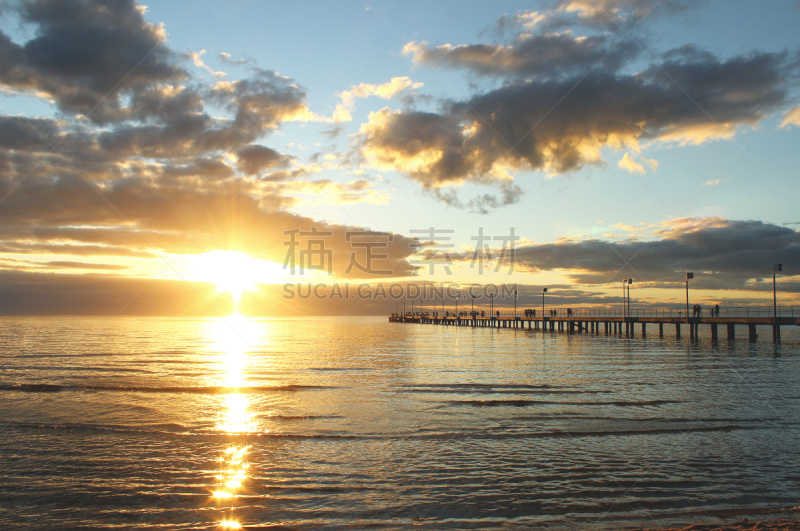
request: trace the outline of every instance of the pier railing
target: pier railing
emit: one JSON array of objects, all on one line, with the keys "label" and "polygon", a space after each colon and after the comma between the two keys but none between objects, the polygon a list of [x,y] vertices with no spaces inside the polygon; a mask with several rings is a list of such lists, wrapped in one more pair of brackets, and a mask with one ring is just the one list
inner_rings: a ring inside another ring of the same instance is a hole
[{"label": "pier railing", "polygon": [[[621,308],[615,309],[574,309],[570,310],[565,308],[551,309],[545,309],[544,317],[574,318],[578,319],[582,317],[652,317],[670,317],[683,318],[687,316],[685,307],[665,307],[663,308],[632,308],[626,313]],[[718,317],[733,317],[737,318],[758,317],[775,317],[773,306],[737,306],[735,307],[721,307]],[[541,309],[537,309],[535,314],[527,314],[525,309],[517,310],[516,314],[512,311],[502,311],[496,312],[492,316],[489,311],[475,312],[478,318],[498,317],[506,319],[533,317],[542,317]],[[800,317],[800,307],[788,306],[777,306],[777,317]],[[407,317],[417,316],[434,317],[434,311],[421,311],[423,312],[405,313]],[[438,311],[435,315],[439,318],[446,317],[455,318],[457,313],[450,311]],[[702,307],[700,317],[716,317],[711,312],[712,307]],[[459,311],[459,317],[469,319],[471,313]],[[690,308],[690,317],[694,317],[692,313]]]}]

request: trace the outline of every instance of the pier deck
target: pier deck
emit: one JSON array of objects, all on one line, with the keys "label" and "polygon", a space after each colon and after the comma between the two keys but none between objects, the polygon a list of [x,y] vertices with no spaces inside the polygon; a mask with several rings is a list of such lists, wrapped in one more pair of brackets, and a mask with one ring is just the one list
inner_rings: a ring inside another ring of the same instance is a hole
[{"label": "pier deck", "polygon": [[735,339],[735,326],[747,326],[749,341],[756,341],[758,336],[756,326],[771,326],[774,341],[780,341],[780,330],[782,326],[800,326],[800,316],[760,316],[688,317],[671,315],[627,316],[593,315],[553,316],[538,317],[526,316],[475,317],[469,316],[436,316],[425,314],[392,314],[389,318],[390,322],[505,329],[556,331],[571,333],[584,333],[633,337],[638,324],[642,338],[647,335],[647,324],[658,325],[659,338],[664,336],[664,325],[671,325],[675,327],[675,334],[679,339],[683,325],[687,327],[691,338],[696,338],[701,324],[710,327],[712,341],[718,341],[720,325],[725,325],[728,340]]}]

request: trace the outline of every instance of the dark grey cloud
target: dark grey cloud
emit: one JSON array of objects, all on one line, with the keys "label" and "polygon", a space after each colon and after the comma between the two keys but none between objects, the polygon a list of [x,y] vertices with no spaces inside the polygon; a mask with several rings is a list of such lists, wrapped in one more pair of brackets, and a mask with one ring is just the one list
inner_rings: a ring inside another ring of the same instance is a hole
[{"label": "dark grey cloud", "polygon": [[119,275],[90,274],[84,275],[0,271],[0,315],[44,315],[48,314],[95,315],[123,315],[203,315],[207,316],[230,315],[232,308],[231,298],[219,293],[213,284],[198,282],[189,283],[147,278],[129,278]]},{"label": "dark grey cloud", "polygon": [[494,44],[450,45],[431,46],[426,43],[411,42],[405,46],[404,52],[412,57],[415,64],[456,69],[467,69],[482,76],[533,76],[539,79],[583,73],[593,67],[599,67],[606,71],[615,71],[642,52],[640,46],[629,40],[621,41],[609,35],[577,36],[570,33],[549,33],[524,37],[507,46]]},{"label": "dark grey cloud", "polygon": [[67,261],[49,261],[43,263],[44,266],[52,268],[81,269],[90,269],[114,271],[118,271],[127,269],[131,266],[108,264],[81,262]]},{"label": "dark grey cloud", "polygon": [[[565,271],[576,283],[586,285],[616,283],[623,278],[635,277],[637,283],[646,283],[654,287],[674,287],[683,283],[687,271],[694,272],[693,286],[698,288],[721,289],[752,289],[762,280],[771,276],[773,263],[784,263],[784,275],[800,274],[791,264],[800,264],[800,233],[788,228],[759,221],[736,221],[717,218],[677,220],[659,232],[661,237],[653,241],[632,241],[614,242],[595,239],[523,246],[516,249],[515,260],[517,268],[532,271]],[[465,255],[461,259],[470,259]]]},{"label": "dark grey cloud", "polygon": [[145,21],[134,0],[116,0],[111,2],[95,0],[20,0],[12,4],[12,11],[17,13],[22,21],[35,27],[35,36],[25,43],[17,44],[0,32],[0,83],[14,89],[41,92],[54,99],[57,105],[66,112],[83,114],[100,123],[120,116],[120,94],[126,91],[137,90],[153,83],[178,81],[186,77],[186,71],[176,63],[175,54],[164,45],[165,37],[162,29]]},{"label": "dark grey cloud", "polygon": [[371,114],[368,122],[362,126],[358,144],[361,155],[378,167],[394,167],[428,188],[460,183],[466,180],[490,181],[507,170],[536,170],[559,173],[580,169],[584,165],[601,163],[600,150],[606,147],[622,148],[647,138],[699,143],[712,138],[729,137],[740,126],[754,124],[786,103],[787,54],[755,53],[722,60],[691,47],[671,51],[662,61],[641,72],[631,75],[594,70],[585,75],[559,79],[518,81],[465,101],[443,102],[444,109],[438,113],[395,111],[386,110]]},{"label": "dark grey cloud", "polygon": [[250,145],[237,150],[237,165],[241,171],[247,175],[252,175],[257,174],[266,169],[283,168],[287,167],[289,163],[288,157],[270,148],[259,145]]},{"label": "dark grey cloud", "polygon": [[484,215],[489,213],[493,209],[518,203],[523,195],[522,189],[518,186],[509,181],[505,181],[498,186],[501,190],[501,196],[487,193],[470,196],[469,200],[465,202],[459,197],[458,192],[455,188],[442,189],[436,188],[432,188],[427,191],[438,200],[449,207],[464,210],[468,210],[473,213]]}]

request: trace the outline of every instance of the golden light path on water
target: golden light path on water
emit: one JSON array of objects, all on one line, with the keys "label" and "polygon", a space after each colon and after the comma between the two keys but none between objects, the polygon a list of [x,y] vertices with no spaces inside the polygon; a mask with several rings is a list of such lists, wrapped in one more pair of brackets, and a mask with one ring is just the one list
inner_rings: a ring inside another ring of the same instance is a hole
[{"label": "golden light path on water", "polygon": [[[253,323],[238,313],[227,317],[209,321],[209,332],[218,353],[220,363],[225,369],[225,379],[217,385],[230,388],[239,388],[245,386],[245,373],[248,362],[249,341],[255,336]],[[235,516],[236,500],[245,485],[249,465],[247,459],[248,445],[239,443],[227,444],[219,458],[219,471],[217,475],[213,496],[218,507],[225,507],[225,517],[219,523],[220,527],[228,529],[237,529],[242,526]],[[224,393],[224,407],[215,428],[219,432],[233,435],[251,433],[257,431],[257,426],[249,409],[249,400],[246,394],[238,392]]]}]

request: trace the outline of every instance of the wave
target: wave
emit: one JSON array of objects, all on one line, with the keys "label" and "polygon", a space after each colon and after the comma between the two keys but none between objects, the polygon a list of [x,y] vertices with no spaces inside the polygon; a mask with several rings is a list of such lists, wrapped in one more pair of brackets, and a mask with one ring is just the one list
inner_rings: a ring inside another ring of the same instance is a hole
[{"label": "wave", "polygon": [[538,385],[530,384],[500,384],[478,383],[463,383],[461,384],[407,384],[400,386],[408,388],[427,388],[436,389],[440,388],[449,389],[479,389],[483,388],[500,389],[558,389],[569,388],[565,386],[542,384]]},{"label": "wave", "polygon": [[628,406],[655,406],[683,402],[678,400],[645,400],[627,401],[623,400],[605,401],[567,401],[545,400],[455,400],[446,402],[453,405],[463,405],[481,407],[494,407],[507,406],[522,407],[538,405],[548,405],[552,404],[563,405],[586,405],[619,406],[623,407]]},{"label": "wave", "polygon": [[409,393],[454,394],[518,394],[522,395],[529,394],[604,394],[613,393],[613,391],[607,390],[587,390],[565,389],[525,388],[508,388],[496,387],[464,388],[460,387],[452,388],[416,388],[406,387],[403,391]]},{"label": "wave", "polygon": [[81,384],[73,385],[47,384],[0,384],[0,391],[12,391],[34,393],[51,393],[78,390],[108,391],[117,392],[166,393],[220,394],[260,393],[265,392],[293,392],[305,390],[324,389],[330,389],[334,387],[326,386],[304,385],[260,386],[243,386],[239,387],[219,386],[125,386]]},{"label": "wave", "polygon": [[663,435],[702,432],[726,432],[759,429],[733,424],[716,426],[648,428],[620,430],[574,430],[520,433],[516,432],[489,432],[482,430],[468,430],[427,433],[392,434],[367,434],[268,432],[231,433],[205,428],[194,428],[175,423],[168,423],[136,426],[84,424],[73,423],[55,424],[8,421],[4,426],[11,428],[34,430],[133,434],[156,436],[205,437],[229,439],[233,437],[240,438],[279,439],[384,440],[490,440],[541,439],[630,436],[647,435]]},{"label": "wave", "polygon": [[263,415],[256,415],[253,417],[257,419],[278,420],[311,420],[320,419],[339,418],[343,418],[339,415],[293,415],[271,414],[267,414]]}]

